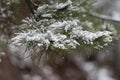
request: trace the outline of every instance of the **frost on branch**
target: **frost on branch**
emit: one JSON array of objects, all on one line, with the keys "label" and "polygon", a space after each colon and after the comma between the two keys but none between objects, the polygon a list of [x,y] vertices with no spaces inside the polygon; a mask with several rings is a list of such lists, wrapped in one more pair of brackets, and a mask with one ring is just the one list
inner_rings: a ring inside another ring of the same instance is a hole
[{"label": "frost on branch", "polygon": [[[35,16],[39,19],[35,20],[34,18],[27,18],[23,20],[23,24],[19,26],[24,30],[22,32],[18,33],[16,33],[16,35],[13,39],[12,37],[13,44],[20,46],[21,45],[25,45],[29,47],[34,46],[32,45],[36,46],[41,49],[42,48],[44,48],[46,50],[52,49],[53,50],[59,49],[61,50],[76,49],[76,48],[81,46],[82,45],[91,45],[95,47],[93,48],[102,48],[112,42],[113,36],[113,32],[109,30],[103,29],[103,23],[97,19],[92,17],[88,15],[87,11],[87,7],[85,6],[77,5],[79,6],[74,6],[70,0],[66,1],[68,2],[62,3],[57,3],[53,5],[46,4],[39,6],[37,10]],[[110,24],[109,27],[111,27]]]}]

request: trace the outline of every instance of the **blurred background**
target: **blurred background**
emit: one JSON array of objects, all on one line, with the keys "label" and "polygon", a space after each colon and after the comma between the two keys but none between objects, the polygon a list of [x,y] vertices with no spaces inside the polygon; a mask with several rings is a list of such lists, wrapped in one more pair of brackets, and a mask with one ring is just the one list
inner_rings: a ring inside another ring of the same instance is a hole
[{"label": "blurred background", "polygon": [[[10,39],[14,36],[14,33],[20,31],[18,26],[17,25],[21,24],[21,20],[27,17],[31,17],[31,11],[28,4],[27,5],[26,1],[30,1],[28,0],[0,0],[0,80],[120,80],[120,38],[119,33],[118,31],[117,39],[113,41],[112,45],[109,46],[104,49],[100,50],[101,51],[91,50],[93,54],[88,57],[87,58],[85,54],[83,56],[84,52],[89,52],[88,49],[84,49],[87,51],[70,51],[69,54],[64,55],[64,57],[61,56],[56,54],[47,59],[43,58],[42,57],[40,61],[37,65],[31,58],[31,56],[29,57],[24,58],[26,59],[21,58],[21,54],[24,54],[24,46],[19,48],[11,44],[10,45],[11,41]],[[107,20],[116,25],[115,28],[120,31],[120,5],[120,0],[97,0],[97,1],[94,5],[96,8],[94,13],[92,12],[91,14],[99,18]],[[52,4],[60,1],[58,0],[31,0],[34,4],[34,5],[31,5],[32,10],[37,8],[36,4],[37,5],[39,5],[47,3]],[[78,1],[88,1],[86,0],[75,0]],[[62,0],[63,2],[66,0]],[[27,56],[29,55],[24,55]]]}]

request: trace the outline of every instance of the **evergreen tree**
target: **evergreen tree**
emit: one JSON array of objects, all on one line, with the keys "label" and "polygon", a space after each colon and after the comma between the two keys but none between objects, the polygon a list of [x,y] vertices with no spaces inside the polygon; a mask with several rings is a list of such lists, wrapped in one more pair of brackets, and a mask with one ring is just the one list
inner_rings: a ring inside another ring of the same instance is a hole
[{"label": "evergreen tree", "polygon": [[[87,48],[94,49],[101,49],[106,46],[114,40],[117,33],[116,29],[113,27],[115,26],[114,23],[112,25],[111,21],[119,22],[119,20],[114,20],[111,18],[104,16],[100,15],[97,13],[95,12],[99,12],[102,9],[97,9],[101,7],[102,6],[96,7],[95,5],[97,4],[95,0],[70,0],[59,0],[61,1],[55,0],[42,1],[36,0],[25,0],[25,1],[27,4],[31,13],[31,16],[26,18],[22,20],[22,24],[19,25],[19,32],[15,33],[16,34],[12,39],[12,43],[16,45],[17,46],[26,46],[26,51],[33,51],[37,54],[38,53],[40,53],[40,55],[45,53],[47,54],[54,53],[56,52],[61,54],[61,53],[65,52],[65,53],[71,50],[79,50]],[[18,2],[20,0],[15,0],[16,5]],[[90,54],[89,51],[88,54]],[[38,3],[39,1],[39,5]]]}]

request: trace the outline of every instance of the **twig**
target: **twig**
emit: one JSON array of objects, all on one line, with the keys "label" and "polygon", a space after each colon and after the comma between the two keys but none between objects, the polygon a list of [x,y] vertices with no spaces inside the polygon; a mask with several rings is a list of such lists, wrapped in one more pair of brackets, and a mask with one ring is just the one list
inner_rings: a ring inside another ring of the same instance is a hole
[{"label": "twig", "polygon": [[120,23],[120,20],[114,19],[112,17],[105,15],[104,15],[94,12],[91,11],[90,14],[91,15],[101,19],[111,21],[115,22]]}]

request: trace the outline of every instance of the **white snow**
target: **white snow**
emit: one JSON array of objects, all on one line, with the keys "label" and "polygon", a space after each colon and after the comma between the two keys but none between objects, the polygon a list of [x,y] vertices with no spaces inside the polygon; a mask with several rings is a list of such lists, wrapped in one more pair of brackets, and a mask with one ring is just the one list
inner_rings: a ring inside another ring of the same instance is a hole
[{"label": "white snow", "polygon": [[[38,7],[36,14],[44,18],[37,21],[35,19],[31,18],[27,18],[23,20],[24,24],[26,24],[26,26],[30,27],[30,28],[23,32],[19,33],[16,34],[16,37],[12,38],[13,44],[20,45],[24,44],[29,45],[29,42],[32,42],[36,44],[39,48],[42,47],[46,48],[47,49],[52,47],[53,48],[66,49],[77,48],[75,47],[80,46],[81,42],[88,45],[88,44],[92,45],[96,42],[97,42],[96,40],[100,38],[101,40],[102,38],[103,43],[105,43],[105,45],[103,44],[97,44],[97,46],[102,48],[104,46],[111,42],[112,40],[112,34],[114,34],[110,31],[102,30],[104,31],[94,31],[94,26],[92,21],[87,21],[89,20],[84,21],[80,21],[79,18],[72,18],[71,16],[67,16],[71,19],[65,19],[61,20],[54,18],[53,14],[54,15],[56,15],[56,12],[60,10],[57,9],[62,9],[67,7],[71,7],[66,9],[69,11],[70,8],[74,8],[73,7],[71,0],[68,0],[64,3],[57,3],[52,5],[46,4],[43,5]],[[90,30],[85,30],[84,27],[90,28],[88,29]],[[77,6],[76,8],[78,8]],[[110,26],[109,24],[108,26]]]},{"label": "white snow", "polygon": [[79,30],[74,29],[72,32],[72,33],[71,37],[74,38],[74,37],[83,39],[85,42],[85,43],[90,44],[92,43],[90,42],[95,42],[93,41],[103,36],[107,38],[104,39],[105,42],[111,42],[112,41],[112,37],[110,36],[112,33],[108,31],[101,31],[103,32],[100,31],[96,32],[92,32]]},{"label": "white snow", "polygon": [[41,16],[43,17],[52,18],[52,14],[42,14]]},{"label": "white snow", "polygon": [[56,9],[62,9],[70,5],[71,4],[72,4],[71,0],[69,0],[65,3],[60,3],[58,4],[57,2],[56,7]]}]

